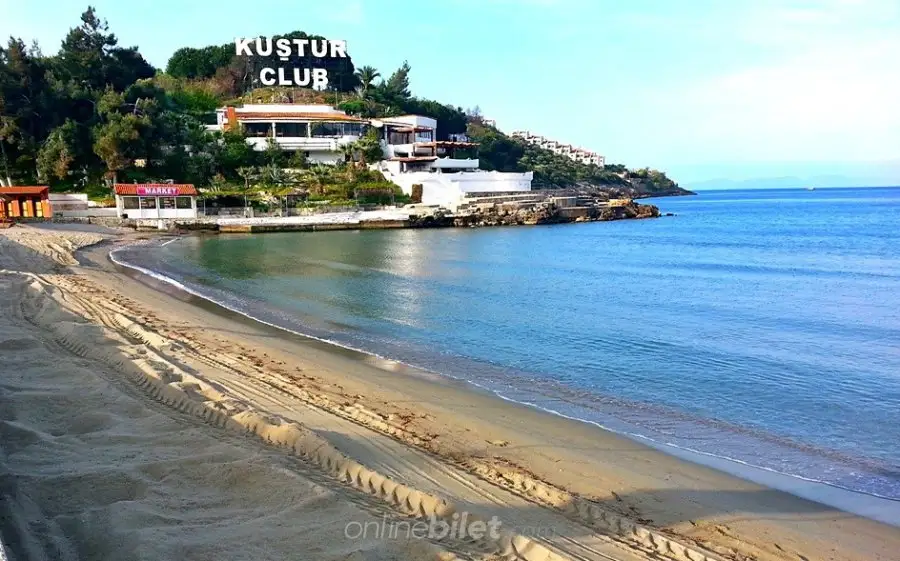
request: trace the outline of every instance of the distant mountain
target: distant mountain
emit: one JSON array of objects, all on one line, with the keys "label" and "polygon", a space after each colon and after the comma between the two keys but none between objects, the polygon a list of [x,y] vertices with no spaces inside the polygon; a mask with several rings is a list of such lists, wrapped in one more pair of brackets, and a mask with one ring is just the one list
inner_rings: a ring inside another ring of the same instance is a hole
[{"label": "distant mountain", "polygon": [[687,183],[687,187],[693,190],[757,189],[782,189],[814,187],[819,188],[865,186],[890,186],[889,182],[879,181],[874,183],[871,179],[858,178],[842,175],[820,175],[807,178],[792,176],[764,178],[757,178],[745,180],[715,179]]}]

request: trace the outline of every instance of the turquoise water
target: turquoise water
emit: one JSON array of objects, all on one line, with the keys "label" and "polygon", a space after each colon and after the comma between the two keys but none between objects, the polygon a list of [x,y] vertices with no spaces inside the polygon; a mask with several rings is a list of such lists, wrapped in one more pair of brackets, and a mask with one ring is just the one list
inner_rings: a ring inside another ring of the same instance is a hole
[{"label": "turquoise water", "polygon": [[658,199],[655,204],[677,216],[653,220],[532,227],[303,233],[183,238],[162,247],[136,248],[117,253],[118,259],[154,271],[227,306],[289,329],[463,379],[508,398],[592,422],[665,446],[689,450],[877,496],[900,499],[900,189],[831,189],[812,191],[707,192],[695,197]]}]

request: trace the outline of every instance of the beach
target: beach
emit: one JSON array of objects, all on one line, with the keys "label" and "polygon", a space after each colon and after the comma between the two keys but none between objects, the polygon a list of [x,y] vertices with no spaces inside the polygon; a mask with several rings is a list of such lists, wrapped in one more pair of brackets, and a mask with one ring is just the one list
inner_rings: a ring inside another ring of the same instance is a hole
[{"label": "beach", "polygon": [[[108,252],[140,236],[102,229],[18,226],[0,233],[0,317],[2,444],[4,515],[3,540],[12,558],[172,558],[287,559],[304,552],[316,559],[627,559],[891,560],[900,549],[900,530],[679,459],[600,428],[499,399],[456,382],[373,356],[362,359],[355,353],[247,320],[114,266]],[[413,520],[461,521],[500,521],[500,535],[414,539],[357,536],[349,525]]]}]

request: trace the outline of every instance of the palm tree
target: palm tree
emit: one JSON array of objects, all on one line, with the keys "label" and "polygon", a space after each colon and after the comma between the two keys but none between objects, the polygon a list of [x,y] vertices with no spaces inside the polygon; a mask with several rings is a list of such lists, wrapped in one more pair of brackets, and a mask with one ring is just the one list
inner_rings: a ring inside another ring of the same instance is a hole
[{"label": "palm tree", "polygon": [[352,163],[356,158],[356,151],[355,142],[351,142],[346,144],[340,145],[338,150],[341,155],[346,163]]},{"label": "palm tree", "polygon": [[244,200],[244,208],[246,209],[248,205],[247,196],[250,190],[250,182],[257,179],[259,175],[257,168],[253,167],[241,167],[236,170],[239,176],[245,180],[243,192]]},{"label": "palm tree", "polygon": [[360,93],[360,97],[365,98],[367,95],[370,88],[375,80],[381,75],[374,67],[366,65],[357,69],[355,74],[361,83]]},{"label": "palm tree", "polygon": [[325,186],[328,184],[331,177],[331,170],[326,166],[321,164],[317,164],[310,169],[312,182],[316,187],[318,194],[323,195],[325,194]]}]

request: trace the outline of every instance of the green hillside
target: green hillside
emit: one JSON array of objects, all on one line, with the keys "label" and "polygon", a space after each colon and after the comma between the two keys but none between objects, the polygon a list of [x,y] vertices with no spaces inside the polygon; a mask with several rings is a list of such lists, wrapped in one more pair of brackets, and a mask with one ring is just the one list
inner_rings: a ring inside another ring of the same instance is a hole
[{"label": "green hillside", "polygon": [[[237,133],[209,133],[202,125],[212,122],[214,109],[225,104],[245,102],[286,102],[329,103],[357,116],[370,118],[413,113],[437,119],[439,141],[464,132],[481,144],[477,154],[484,170],[534,171],[536,188],[591,188],[624,190],[637,196],[684,193],[664,173],[651,170],[628,171],[622,166],[587,166],[511,138],[483,124],[477,112],[414,96],[409,88],[410,66],[405,62],[386,77],[370,66],[355,67],[352,58],[293,57],[288,65],[329,69],[329,91],[254,87],[253,79],[261,65],[281,65],[265,58],[235,56],[233,44],[177,49],[162,72],[145,61],[137,47],[122,47],[103,20],[89,7],[64,39],[58,52],[49,55],[12,37],[0,52],[0,182],[16,184],[49,184],[54,191],[81,190],[98,197],[106,195],[110,181],[157,181],[170,179],[228,193],[252,190],[283,191],[299,187],[332,199],[384,191],[383,179],[360,168],[377,156],[376,140],[370,137],[347,149],[347,164],[330,170],[308,165],[300,156],[283,154],[274,146],[264,152],[253,152]],[[288,38],[318,38],[297,30],[282,36]],[[293,169],[292,175],[277,169],[287,167]]]}]

